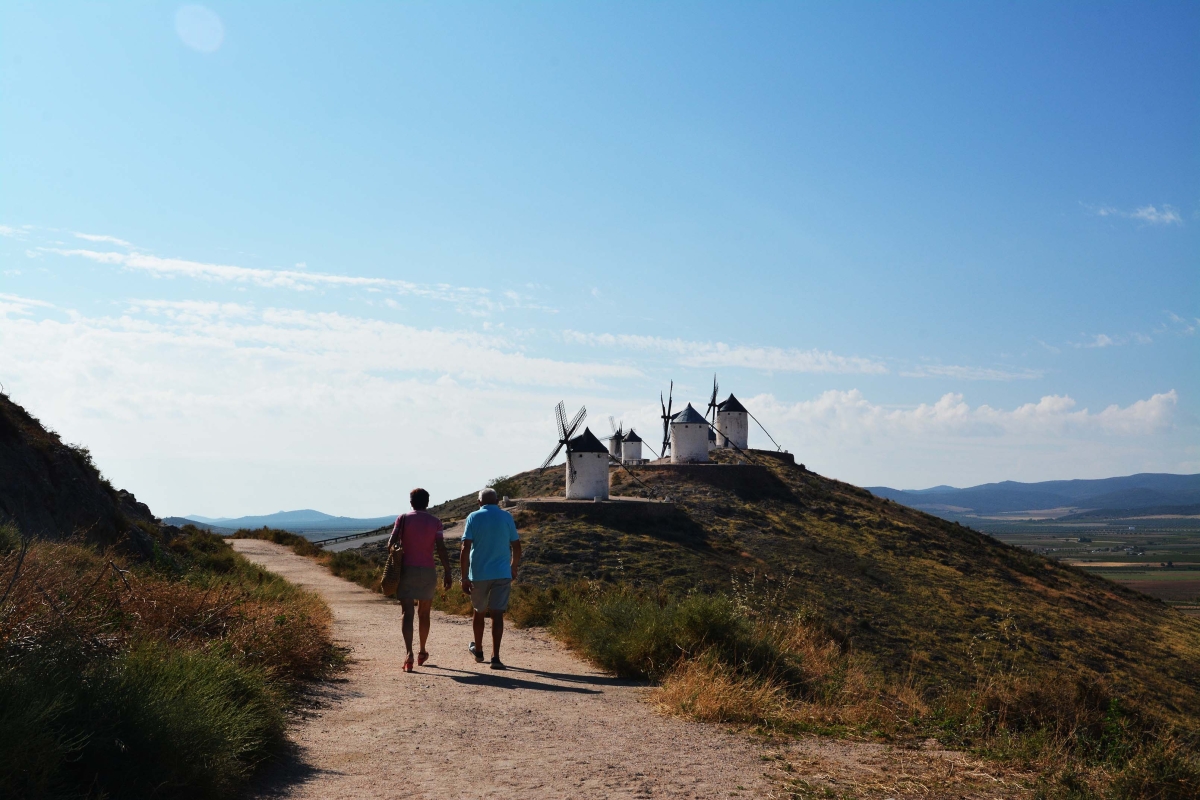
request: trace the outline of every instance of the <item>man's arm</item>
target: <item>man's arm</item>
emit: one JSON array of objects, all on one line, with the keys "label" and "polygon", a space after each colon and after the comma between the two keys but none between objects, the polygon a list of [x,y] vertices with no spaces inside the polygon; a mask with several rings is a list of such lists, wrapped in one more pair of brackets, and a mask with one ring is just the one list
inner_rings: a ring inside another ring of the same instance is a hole
[{"label": "man's arm", "polygon": [[471,583],[468,578],[468,574],[470,563],[471,540],[463,538],[460,554],[460,567],[462,592],[469,594],[471,589]]},{"label": "man's arm", "polygon": [[387,549],[390,550],[395,546],[400,544],[401,540],[401,525],[400,518],[399,516],[393,526],[393,530],[387,544]]},{"label": "man's arm", "polygon": [[436,540],[436,547],[438,555],[443,567],[443,573],[444,587],[448,590],[452,582],[448,552],[443,538],[439,536]]},{"label": "man's arm", "polygon": [[511,566],[512,578],[515,582],[517,578],[519,565],[520,564],[522,549],[520,540],[515,540],[511,542]]}]

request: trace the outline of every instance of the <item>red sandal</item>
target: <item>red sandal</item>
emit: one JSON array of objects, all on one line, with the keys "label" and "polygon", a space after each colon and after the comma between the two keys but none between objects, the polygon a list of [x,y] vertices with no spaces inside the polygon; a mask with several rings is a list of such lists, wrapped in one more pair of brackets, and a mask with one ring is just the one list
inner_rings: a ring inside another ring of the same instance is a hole
[{"label": "red sandal", "polygon": [[419,651],[417,659],[417,665],[420,666],[425,664],[429,657],[429,653],[425,651]]},{"label": "red sandal", "polygon": [[410,653],[405,660],[403,664],[403,671],[410,673],[413,672],[413,657]]}]

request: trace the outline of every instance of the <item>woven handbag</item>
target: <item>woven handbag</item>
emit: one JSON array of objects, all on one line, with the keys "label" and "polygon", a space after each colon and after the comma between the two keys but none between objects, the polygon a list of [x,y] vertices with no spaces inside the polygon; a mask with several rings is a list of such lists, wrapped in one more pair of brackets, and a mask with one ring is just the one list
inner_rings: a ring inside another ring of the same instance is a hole
[{"label": "woven handbag", "polygon": [[401,571],[401,548],[395,547],[390,550],[380,583],[380,590],[385,597],[390,597],[395,595],[399,587]]},{"label": "woven handbag", "polygon": [[[394,596],[399,588],[401,572],[401,546],[389,547],[389,553],[380,582],[380,591],[386,597]],[[404,519],[401,515],[399,525],[399,532],[403,531]]]}]

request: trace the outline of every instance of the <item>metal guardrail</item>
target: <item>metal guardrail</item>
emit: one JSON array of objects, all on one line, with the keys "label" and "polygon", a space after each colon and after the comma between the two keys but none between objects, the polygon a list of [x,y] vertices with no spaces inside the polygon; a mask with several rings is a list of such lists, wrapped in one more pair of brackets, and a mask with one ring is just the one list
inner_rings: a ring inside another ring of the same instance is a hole
[{"label": "metal guardrail", "polygon": [[373,530],[334,537],[318,540],[310,541],[314,546],[323,547],[328,544],[368,537],[375,535],[381,535],[389,532],[388,526],[384,526]]}]

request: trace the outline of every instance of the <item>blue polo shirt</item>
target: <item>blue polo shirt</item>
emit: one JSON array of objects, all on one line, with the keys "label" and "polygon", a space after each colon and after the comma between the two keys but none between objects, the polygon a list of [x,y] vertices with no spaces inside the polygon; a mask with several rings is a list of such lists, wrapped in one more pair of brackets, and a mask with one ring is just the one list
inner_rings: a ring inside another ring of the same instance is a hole
[{"label": "blue polo shirt", "polygon": [[472,542],[468,577],[470,581],[482,580],[511,579],[511,543],[519,538],[512,515],[495,504],[488,504],[468,516],[464,527],[463,540]]}]

